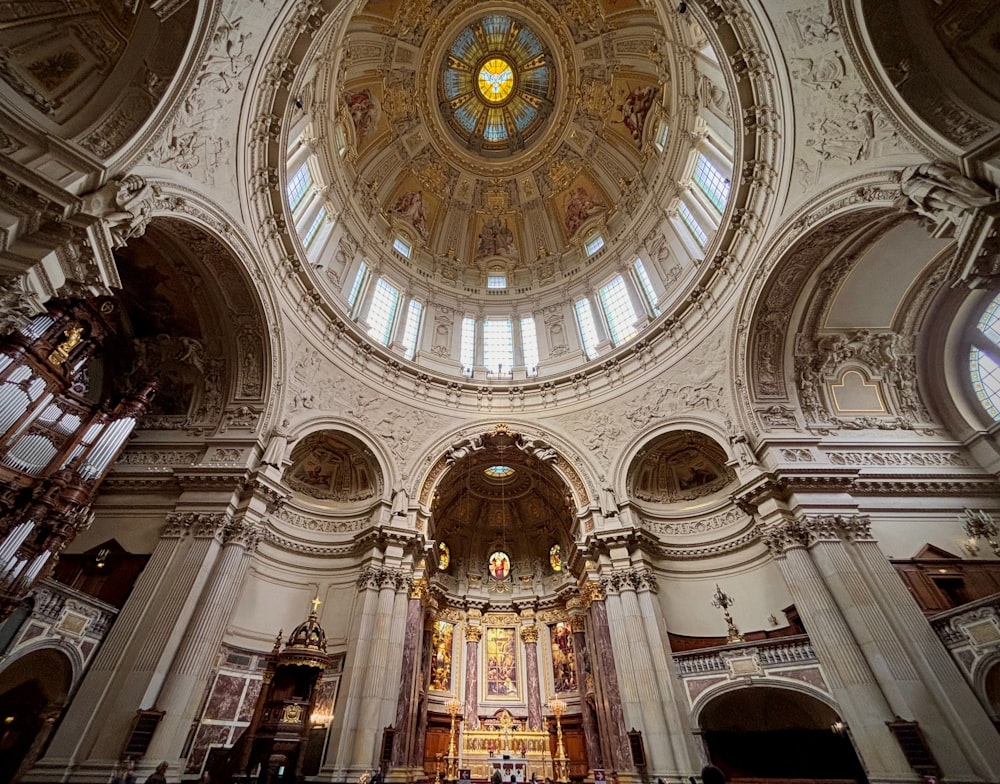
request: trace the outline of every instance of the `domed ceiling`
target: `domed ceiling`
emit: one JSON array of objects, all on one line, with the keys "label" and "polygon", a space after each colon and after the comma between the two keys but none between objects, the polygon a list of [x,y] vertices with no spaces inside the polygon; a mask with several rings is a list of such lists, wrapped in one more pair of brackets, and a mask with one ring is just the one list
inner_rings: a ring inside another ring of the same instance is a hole
[{"label": "domed ceiling", "polygon": [[582,244],[599,231],[609,244],[628,229],[634,233],[663,197],[665,156],[657,154],[653,136],[670,115],[670,75],[663,28],[654,10],[631,0],[559,3],[558,9],[543,2],[486,3],[463,0],[424,3],[372,0],[348,21],[343,39],[345,54],[330,102],[335,105],[343,156],[335,176],[345,202],[369,207],[367,227],[389,247],[396,236],[406,237],[427,277],[456,288],[481,281],[484,272],[506,272],[510,296],[574,275],[585,255]]}]

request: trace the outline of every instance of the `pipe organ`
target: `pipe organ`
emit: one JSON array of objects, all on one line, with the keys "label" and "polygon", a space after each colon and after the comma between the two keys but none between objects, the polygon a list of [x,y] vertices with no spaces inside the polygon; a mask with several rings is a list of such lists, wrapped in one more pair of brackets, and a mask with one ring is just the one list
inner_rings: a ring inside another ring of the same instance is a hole
[{"label": "pipe organ", "polygon": [[104,391],[91,389],[90,372],[95,356],[110,349],[109,340],[121,332],[117,304],[110,298],[52,303],[48,312],[37,316],[18,331],[0,339],[0,537],[0,621],[7,616],[41,576],[53,566],[56,556],[92,519],[90,504],[101,481],[125,445],[138,420],[148,410],[157,386],[150,381],[115,404],[100,402]]}]

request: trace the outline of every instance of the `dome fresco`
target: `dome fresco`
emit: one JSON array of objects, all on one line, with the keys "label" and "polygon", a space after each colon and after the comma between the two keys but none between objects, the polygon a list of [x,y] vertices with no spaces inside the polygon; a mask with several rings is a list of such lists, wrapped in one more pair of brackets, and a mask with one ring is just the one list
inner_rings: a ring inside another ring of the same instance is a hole
[{"label": "dome fresco", "polygon": [[[325,201],[323,216],[310,218],[292,205],[292,216],[311,264],[326,271],[329,299],[356,320],[374,341],[433,371],[453,376],[510,378],[568,371],[631,341],[662,315],[662,304],[691,286],[725,219],[734,184],[732,113],[723,66],[695,21],[665,24],[659,9],[628,0],[591,10],[580,20],[541,0],[487,7],[467,0],[452,0],[417,20],[404,4],[375,0],[362,6],[316,52],[311,68],[321,72],[331,112],[315,113],[288,138],[287,177],[301,184],[303,157],[308,157],[311,186]],[[704,63],[697,72],[681,50],[695,51]]]}]

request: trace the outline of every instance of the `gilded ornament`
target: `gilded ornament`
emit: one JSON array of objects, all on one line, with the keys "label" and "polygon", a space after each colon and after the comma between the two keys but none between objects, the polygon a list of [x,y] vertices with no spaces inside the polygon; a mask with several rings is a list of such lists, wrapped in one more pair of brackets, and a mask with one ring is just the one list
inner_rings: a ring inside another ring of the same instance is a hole
[{"label": "gilded ornament", "polygon": [[465,628],[465,638],[467,642],[480,642],[483,632],[483,626],[475,626],[467,625]]},{"label": "gilded ornament", "polygon": [[82,342],[83,326],[75,324],[63,332],[64,338],[49,355],[49,360],[53,365],[61,366],[69,357],[74,348]]},{"label": "gilded ornament", "polygon": [[538,639],[538,627],[533,625],[531,626],[526,626],[521,628],[520,635],[523,642],[528,643],[537,643]]}]

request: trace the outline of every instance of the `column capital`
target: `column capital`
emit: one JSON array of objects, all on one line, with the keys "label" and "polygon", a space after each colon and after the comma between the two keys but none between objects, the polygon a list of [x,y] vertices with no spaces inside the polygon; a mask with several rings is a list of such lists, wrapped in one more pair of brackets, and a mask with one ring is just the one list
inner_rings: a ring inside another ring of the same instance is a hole
[{"label": "column capital", "polygon": [[412,581],[412,587],[410,591],[409,598],[413,599],[417,599],[421,601],[421,603],[426,603],[430,598],[430,591],[428,581],[423,578],[418,578]]},{"label": "column capital", "polygon": [[571,615],[569,619],[569,623],[572,633],[581,633],[585,632],[585,618],[580,615]]},{"label": "column capital", "polygon": [[468,642],[472,642],[479,643],[482,637],[483,629],[480,625],[474,626],[470,625],[465,625],[465,640]]},{"label": "column capital", "polygon": [[529,643],[534,644],[538,642],[539,631],[537,626],[532,625],[530,626],[525,626],[520,629],[520,635],[523,642],[527,644]]},{"label": "column capital", "polygon": [[803,515],[802,523],[810,538],[810,544],[820,541],[874,541],[871,532],[871,521],[868,515],[853,514],[849,515],[833,514]]},{"label": "column capital", "polygon": [[806,547],[809,542],[809,534],[807,529],[800,521],[785,519],[775,524],[759,529],[761,541],[769,550],[773,558],[784,558],[787,550],[797,547]]},{"label": "column capital", "polygon": [[591,579],[585,582],[580,589],[580,598],[585,609],[589,609],[590,605],[596,601],[603,601],[605,596],[600,583],[596,580]]},{"label": "column capital", "polygon": [[366,566],[361,569],[357,581],[359,589],[370,588],[380,589],[386,587],[393,587],[396,591],[409,590],[412,584],[412,580],[397,569],[382,567]]},{"label": "column capital", "polygon": [[248,552],[253,553],[264,536],[264,532],[256,525],[243,518],[237,521],[230,521],[224,528],[222,532],[223,543],[227,545],[231,544],[244,547]]}]

